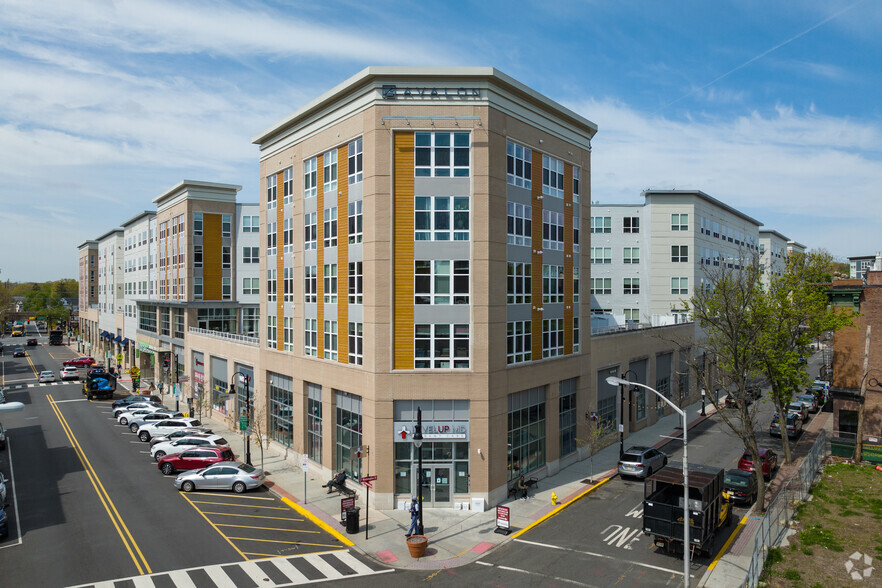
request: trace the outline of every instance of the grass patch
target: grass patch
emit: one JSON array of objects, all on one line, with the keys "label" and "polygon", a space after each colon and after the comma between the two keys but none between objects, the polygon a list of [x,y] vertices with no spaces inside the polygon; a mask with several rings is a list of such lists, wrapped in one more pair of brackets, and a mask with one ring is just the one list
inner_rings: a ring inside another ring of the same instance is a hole
[{"label": "grass patch", "polygon": [[780,548],[771,548],[768,553],[766,561],[766,566],[771,567],[780,562],[784,560],[782,552]]},{"label": "grass patch", "polygon": [[808,546],[817,545],[833,551],[839,552],[843,551],[843,547],[835,538],[832,530],[823,528],[820,524],[816,524],[809,527],[799,533],[799,539],[802,544]]},{"label": "grass patch", "polygon": [[784,572],[783,576],[787,579],[795,582],[800,580],[801,578],[800,574],[797,570],[793,569],[789,569]]},{"label": "grass patch", "polygon": [[843,517],[856,516],[862,514],[857,511],[849,509],[845,509],[845,510],[840,511],[839,516]]},{"label": "grass patch", "polygon": [[803,547],[801,551],[802,551],[802,553],[808,556],[814,555],[813,554],[814,550],[810,547]]}]

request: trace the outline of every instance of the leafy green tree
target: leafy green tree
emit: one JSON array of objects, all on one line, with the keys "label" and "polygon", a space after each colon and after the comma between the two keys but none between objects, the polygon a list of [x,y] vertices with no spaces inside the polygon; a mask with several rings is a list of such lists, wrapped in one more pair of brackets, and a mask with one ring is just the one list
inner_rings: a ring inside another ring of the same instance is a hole
[{"label": "leafy green tree", "polygon": [[784,270],[780,276],[771,276],[769,291],[761,299],[762,304],[757,306],[757,312],[765,315],[766,326],[760,339],[761,368],[771,386],[771,397],[780,419],[785,462],[792,462],[792,455],[784,421],[787,413],[786,408],[793,399],[794,392],[800,391],[812,381],[803,359],[809,352],[813,340],[824,333],[852,325],[853,314],[837,312],[829,305],[826,290],[829,283],[829,270],[832,259],[829,253],[822,251],[811,251],[806,253],[793,253],[786,258]]}]

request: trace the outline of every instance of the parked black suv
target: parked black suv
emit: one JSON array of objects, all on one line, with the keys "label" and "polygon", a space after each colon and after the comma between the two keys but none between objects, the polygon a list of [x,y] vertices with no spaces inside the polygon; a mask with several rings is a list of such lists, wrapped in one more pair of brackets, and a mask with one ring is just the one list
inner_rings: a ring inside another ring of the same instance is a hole
[{"label": "parked black suv", "polygon": [[139,402],[150,402],[161,403],[161,398],[155,395],[141,394],[135,394],[115,401],[111,404],[113,409],[124,407],[132,403]]}]

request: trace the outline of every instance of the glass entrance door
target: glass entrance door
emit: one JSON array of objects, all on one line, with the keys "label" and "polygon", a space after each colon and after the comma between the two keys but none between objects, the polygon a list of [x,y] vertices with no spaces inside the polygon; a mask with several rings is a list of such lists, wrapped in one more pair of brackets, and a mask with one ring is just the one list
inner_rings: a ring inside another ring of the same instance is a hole
[{"label": "glass entrance door", "polygon": [[[451,468],[448,466],[423,466],[423,502],[425,507],[452,507],[451,474]],[[415,487],[414,495],[418,494]]]}]

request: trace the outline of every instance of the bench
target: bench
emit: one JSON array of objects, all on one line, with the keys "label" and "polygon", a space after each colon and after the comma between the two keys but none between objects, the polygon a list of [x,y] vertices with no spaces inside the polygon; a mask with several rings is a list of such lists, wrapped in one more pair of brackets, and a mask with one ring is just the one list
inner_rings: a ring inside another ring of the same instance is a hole
[{"label": "bench", "polygon": [[[527,496],[529,496],[530,491],[538,487],[538,478],[531,478],[529,479],[525,479],[525,484],[527,491]],[[517,498],[518,490],[516,487],[517,483],[517,479],[516,478],[508,488],[508,498]]]},{"label": "bench", "polygon": [[335,492],[342,494],[344,494],[348,497],[354,496],[356,494],[355,490],[351,489],[346,486],[344,481],[344,485],[340,486],[336,484],[331,484],[328,488],[328,493]]}]

